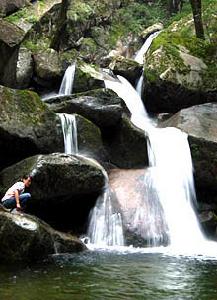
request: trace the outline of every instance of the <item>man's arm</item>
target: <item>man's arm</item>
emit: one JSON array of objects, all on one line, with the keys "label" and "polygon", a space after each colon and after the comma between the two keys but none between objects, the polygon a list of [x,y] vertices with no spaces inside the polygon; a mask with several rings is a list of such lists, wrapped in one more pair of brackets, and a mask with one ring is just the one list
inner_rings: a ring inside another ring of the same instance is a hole
[{"label": "man's arm", "polygon": [[17,190],[16,189],[15,194],[16,206],[17,208],[21,208],[20,203],[19,195],[19,191]]}]

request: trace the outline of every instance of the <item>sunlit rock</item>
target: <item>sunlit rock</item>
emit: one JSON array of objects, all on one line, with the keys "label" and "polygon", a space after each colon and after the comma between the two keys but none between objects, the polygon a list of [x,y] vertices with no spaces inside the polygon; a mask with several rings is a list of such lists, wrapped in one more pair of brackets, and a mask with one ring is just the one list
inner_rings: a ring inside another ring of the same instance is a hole
[{"label": "sunlit rock", "polygon": [[32,197],[28,204],[27,211],[33,213],[46,221],[50,224],[55,224],[56,228],[71,229],[78,231],[83,230],[87,221],[88,215],[98,196],[103,188],[105,183],[105,172],[98,162],[91,158],[87,158],[83,156],[78,156],[61,153],[55,153],[48,155],[37,155],[24,160],[3,170],[0,174],[1,195],[3,195],[9,186],[20,178],[26,173],[33,176],[32,184],[30,190]]},{"label": "sunlit rock", "polygon": [[50,254],[70,252],[68,253],[79,252],[86,249],[85,245],[75,237],[54,230],[47,224],[41,221],[37,218],[26,214],[16,213],[11,213],[0,211],[0,237],[1,241],[0,246],[0,256],[1,260],[4,264],[9,263],[18,263],[35,262],[40,261],[45,258]]},{"label": "sunlit rock", "polygon": [[186,132],[189,136],[189,140],[195,172],[195,176],[196,184],[198,188],[203,188],[210,189],[217,192],[217,103],[209,103],[207,104],[198,105],[190,108],[184,109],[179,112],[169,119],[161,124],[162,127],[171,126],[177,127]]}]

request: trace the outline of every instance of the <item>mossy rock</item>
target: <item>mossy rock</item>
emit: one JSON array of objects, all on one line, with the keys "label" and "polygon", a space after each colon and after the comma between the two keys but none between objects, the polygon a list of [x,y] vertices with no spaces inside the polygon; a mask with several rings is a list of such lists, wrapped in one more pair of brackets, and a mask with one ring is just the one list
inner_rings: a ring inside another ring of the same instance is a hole
[{"label": "mossy rock", "polygon": [[21,159],[37,153],[48,153],[63,149],[63,140],[61,130],[56,115],[47,108],[46,104],[44,104],[36,93],[26,90],[15,90],[0,86],[0,137],[0,144],[2,156],[0,163],[1,169],[6,165],[19,161]]},{"label": "mossy rock", "polygon": [[216,77],[217,72],[216,55],[216,41],[211,36],[215,35],[216,29],[216,25],[212,18],[207,19],[210,12],[207,8],[204,13],[209,29],[210,37],[204,40],[195,37],[193,20],[191,15],[187,16],[179,21],[173,23],[165,30],[158,35],[153,42],[146,56],[144,66],[144,70],[146,89],[144,97],[147,104],[147,109],[152,112],[176,112],[182,108],[207,102],[217,102],[217,92],[216,88],[217,84]]},{"label": "mossy rock", "polygon": [[122,56],[118,56],[113,59],[109,66],[110,68],[114,73],[115,74],[120,75],[124,77],[134,85],[140,76],[142,72],[142,68],[140,64],[139,64],[135,61],[130,59],[126,59],[126,58]]},{"label": "mossy rock", "polygon": [[100,128],[106,128],[115,126],[120,120],[123,111],[122,104],[121,106],[122,100],[114,92],[109,89],[97,89],[95,90],[91,90],[83,93],[79,93],[71,95],[52,98],[45,100],[51,110],[57,113],[70,113],[68,114],[76,113],[90,120]]},{"label": "mossy rock", "polygon": [[0,236],[1,240],[0,251],[0,258],[3,264],[30,263],[42,261],[52,254],[59,253],[80,252],[86,249],[86,246],[77,238],[70,235],[59,232],[50,227],[49,225],[37,218],[29,215],[17,214],[13,214],[0,211]]},{"label": "mossy rock", "polygon": [[101,74],[100,75],[100,70],[97,66],[85,63],[79,60],[76,65],[75,75],[74,80],[73,89],[73,93],[85,92],[86,91],[104,87],[103,78]]}]

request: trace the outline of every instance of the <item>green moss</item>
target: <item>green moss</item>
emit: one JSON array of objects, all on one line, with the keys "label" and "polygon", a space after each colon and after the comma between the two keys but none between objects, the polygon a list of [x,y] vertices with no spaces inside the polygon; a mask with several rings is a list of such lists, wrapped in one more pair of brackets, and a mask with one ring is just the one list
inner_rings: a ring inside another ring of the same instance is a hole
[{"label": "green moss", "polygon": [[67,10],[68,18],[74,21],[84,21],[88,19],[89,19],[90,16],[93,15],[94,10],[93,9],[89,4],[79,1],[73,1],[72,6],[71,4],[71,9]]},{"label": "green moss", "polygon": [[[217,42],[217,17],[216,12],[217,8],[217,4],[210,0],[208,4],[204,7],[203,16],[205,26],[206,38],[205,40],[196,38],[194,29],[194,25],[192,17],[192,13],[182,16],[181,20],[174,22],[158,36],[153,42],[147,56],[147,60],[148,68],[145,67],[146,75],[149,81],[154,81],[164,72],[170,67],[170,80],[172,75],[172,71],[177,72],[182,75],[188,75],[190,71],[190,67],[185,65],[180,55],[180,50],[185,52],[200,59],[206,64],[207,68],[202,69],[199,71],[199,75],[202,80],[198,82],[198,88],[206,90],[211,90],[216,89],[217,83],[216,75],[217,73],[217,66],[216,62],[217,54],[216,48]],[[155,52],[161,48],[161,53],[157,59]],[[189,85],[183,76],[183,84],[187,86]],[[175,76],[174,79],[176,81]]]},{"label": "green moss", "polygon": [[8,119],[9,116],[18,123],[25,127],[26,126],[32,126],[41,124],[44,120],[45,112],[49,117],[50,112],[45,104],[41,101],[39,97],[36,93],[26,90],[14,90],[7,88],[2,88],[0,92],[1,104],[0,106],[1,110],[1,119],[10,122]]},{"label": "green moss", "polygon": [[39,38],[41,39],[32,39],[32,38],[24,40],[23,45],[23,46],[31,51],[31,52],[36,53],[42,51],[43,51],[49,48],[50,42],[49,38],[43,37]]}]

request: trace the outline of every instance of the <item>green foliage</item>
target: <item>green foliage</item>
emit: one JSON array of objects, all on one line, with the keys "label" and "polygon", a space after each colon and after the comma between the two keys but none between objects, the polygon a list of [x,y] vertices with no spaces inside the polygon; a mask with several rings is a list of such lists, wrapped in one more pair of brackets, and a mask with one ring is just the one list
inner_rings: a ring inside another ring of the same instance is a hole
[{"label": "green foliage", "polygon": [[166,12],[162,8],[155,5],[149,6],[151,5],[144,4],[140,4],[135,2],[119,10],[114,18],[114,26],[116,29],[116,31],[119,27],[120,32],[127,33],[125,32],[139,33],[147,27],[153,24],[154,23],[161,21],[166,17]]},{"label": "green foliage", "polygon": [[[5,18],[8,21],[12,23],[16,23],[15,24],[19,22],[21,18],[22,19],[27,19],[32,21],[34,18],[34,16],[30,15],[29,16],[29,11],[27,7],[24,7],[24,8],[9,16]],[[30,23],[32,23],[31,21]]]},{"label": "green foliage", "polygon": [[50,40],[45,38],[42,38],[39,40],[28,39],[23,42],[24,47],[25,47],[31,51],[32,53],[36,53],[40,51],[41,50],[45,50],[49,48]]},{"label": "green foliage", "polygon": [[71,20],[76,21],[84,21],[88,19],[94,12],[93,7],[92,7],[88,4],[83,2],[77,1],[75,1],[72,6],[70,10],[68,12],[68,16]]}]

